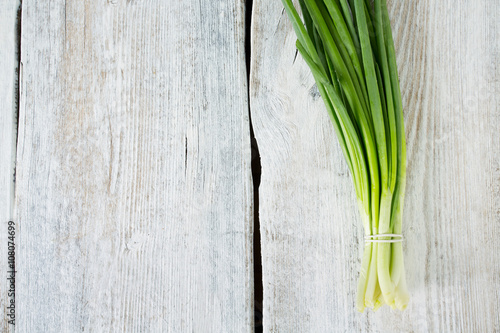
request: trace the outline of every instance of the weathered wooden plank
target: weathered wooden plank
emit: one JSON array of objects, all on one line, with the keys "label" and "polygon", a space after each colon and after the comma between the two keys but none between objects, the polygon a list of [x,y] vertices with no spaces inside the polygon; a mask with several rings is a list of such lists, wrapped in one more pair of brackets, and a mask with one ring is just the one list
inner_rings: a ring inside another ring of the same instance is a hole
[{"label": "weathered wooden plank", "polygon": [[16,193],[17,217],[19,224],[18,291],[19,332],[75,332],[79,331],[114,332],[251,332],[253,325],[253,293],[251,240],[252,228],[252,193],[250,163],[251,159],[244,50],[244,3],[240,1],[90,1],[70,0],[42,1],[24,0],[22,15],[22,61],[23,67]]},{"label": "weathered wooden plank", "polygon": [[0,258],[1,262],[0,267],[0,331],[5,332],[13,331],[13,326],[8,324],[10,320],[15,318],[8,307],[12,307],[10,302],[12,298],[8,291],[12,294],[11,281],[7,279],[9,269],[8,252],[9,238],[8,222],[13,220],[15,148],[16,144],[17,101],[18,57],[17,21],[19,1],[0,0],[0,127],[0,245]]},{"label": "weathered wooden plank", "polygon": [[388,4],[393,25],[405,112],[408,149],[408,180],[403,229],[406,239],[404,244],[407,279],[412,298],[408,309],[401,313],[385,308],[375,313],[370,311],[360,314],[355,310],[355,294],[363,236],[350,175],[312,76],[300,55],[296,56],[294,32],[280,1],[255,0],[254,4],[250,93],[253,125],[261,156],[262,180],[260,187],[260,219],[262,234],[264,301],[264,332],[491,332],[500,330],[500,141],[498,133],[500,126],[499,99],[499,3],[493,0],[469,1],[392,1]]}]

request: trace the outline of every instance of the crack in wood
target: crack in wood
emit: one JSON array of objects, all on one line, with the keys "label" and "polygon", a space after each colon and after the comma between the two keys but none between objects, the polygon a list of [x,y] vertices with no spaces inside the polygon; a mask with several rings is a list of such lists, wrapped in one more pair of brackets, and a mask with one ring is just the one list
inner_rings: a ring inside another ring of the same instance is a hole
[{"label": "crack in wood", "polygon": [[247,86],[249,102],[248,103],[251,144],[251,164],[253,184],[254,202],[253,255],[254,293],[254,298],[255,332],[263,332],[262,319],[262,311],[263,289],[261,257],[260,234],[259,211],[259,188],[261,176],[261,168],[259,148],[254,134],[252,122],[250,102],[251,52],[251,30],[252,20],[253,0],[247,0],[245,10],[245,52],[247,71]]}]

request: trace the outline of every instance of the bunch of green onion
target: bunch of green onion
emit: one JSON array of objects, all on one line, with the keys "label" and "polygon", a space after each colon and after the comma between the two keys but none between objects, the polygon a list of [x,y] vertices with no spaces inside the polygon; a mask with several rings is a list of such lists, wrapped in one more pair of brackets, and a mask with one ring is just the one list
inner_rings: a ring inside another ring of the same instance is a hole
[{"label": "bunch of green onion", "polygon": [[401,238],[402,224],[402,215],[406,178],[406,148],[403,113],[392,33],[385,0],[322,0],[298,0],[304,21],[303,23],[291,0],[282,0],[297,36],[296,47],[310,68],[331,119],[353,179],[366,237],[367,235],[358,285],[356,306],[359,311],[364,311],[365,307],[371,307],[375,310],[384,304],[402,310],[406,308],[409,298],[406,285]]}]

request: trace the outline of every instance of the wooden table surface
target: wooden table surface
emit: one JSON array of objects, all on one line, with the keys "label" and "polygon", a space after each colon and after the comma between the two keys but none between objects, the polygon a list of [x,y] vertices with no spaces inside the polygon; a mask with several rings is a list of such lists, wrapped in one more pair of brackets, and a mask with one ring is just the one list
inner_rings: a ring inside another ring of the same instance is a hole
[{"label": "wooden table surface", "polygon": [[[500,332],[500,3],[496,0],[451,0],[387,1],[395,42],[404,108],[408,149],[407,191],[403,225],[406,273],[411,302],[403,313],[384,308],[359,314],[355,308],[355,295],[363,238],[351,177],[311,73],[295,48],[295,36],[280,0],[157,1],[119,0],[81,0],[24,1],[0,0],[0,240],[0,332],[254,332],[255,286],[263,285],[263,332]],[[15,222],[16,290],[15,326],[8,323],[8,221]],[[260,154],[261,174],[252,174],[251,125]],[[262,258],[262,279],[254,280],[254,252]],[[253,244],[254,233],[260,233],[261,254]],[[259,188],[251,180],[261,176]]]}]

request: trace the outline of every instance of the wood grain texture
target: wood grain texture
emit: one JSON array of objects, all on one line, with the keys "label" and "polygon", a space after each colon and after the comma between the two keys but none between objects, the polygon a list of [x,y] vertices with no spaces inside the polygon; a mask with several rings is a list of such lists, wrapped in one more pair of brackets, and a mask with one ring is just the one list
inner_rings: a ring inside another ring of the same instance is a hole
[{"label": "wood grain texture", "polygon": [[499,2],[494,0],[466,1],[388,1],[395,40],[405,114],[408,151],[408,175],[403,228],[407,281],[412,298],[406,312],[394,312],[386,307],[375,313],[370,311],[360,314],[355,309],[355,295],[363,236],[350,175],[323,104],[308,68],[295,49],[295,35],[280,1],[255,0],[253,13],[250,94],[252,121],[261,156],[262,178],[260,189],[260,219],[262,234],[264,301],[264,332],[500,332],[500,142],[500,111],[499,107],[500,77]]},{"label": "wood grain texture", "polygon": [[16,215],[19,225],[17,328],[20,332],[250,332],[253,326],[252,233],[252,191],[250,165],[251,156],[244,54],[244,3],[240,1],[133,1],[129,0],[91,1],[69,0],[41,1],[23,0],[21,61],[23,66],[16,194]]},{"label": "wood grain texture", "polygon": [[17,16],[19,5],[18,1],[0,0],[0,245],[0,327],[0,332],[8,332],[14,328],[8,324],[7,308],[11,299],[8,294],[11,282],[7,280],[8,262],[8,222],[13,220],[15,154],[17,121],[17,93],[16,89],[18,76],[18,65]]}]

